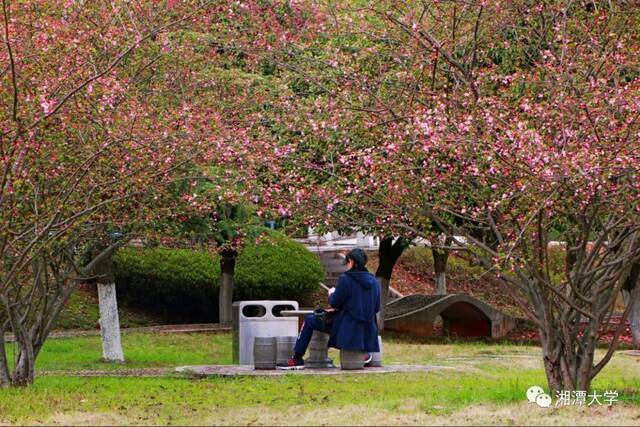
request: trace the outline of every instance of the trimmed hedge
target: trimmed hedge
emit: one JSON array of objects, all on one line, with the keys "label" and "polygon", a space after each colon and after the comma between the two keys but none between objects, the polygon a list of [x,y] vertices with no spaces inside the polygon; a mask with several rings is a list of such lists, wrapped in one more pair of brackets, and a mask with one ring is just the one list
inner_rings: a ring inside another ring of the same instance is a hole
[{"label": "trimmed hedge", "polygon": [[305,248],[302,244],[296,242],[277,232],[271,232],[257,245],[248,245],[239,255],[236,266],[235,275],[234,300],[263,299],[282,299],[303,300],[318,288],[318,283],[323,280],[324,272],[318,257]]},{"label": "trimmed hedge", "polygon": [[[128,304],[145,308],[160,314],[173,321],[213,322],[218,320],[218,304],[217,299],[220,268],[218,256],[204,251],[161,248],[140,249],[127,247],[119,250],[114,256],[118,297]],[[319,259],[302,245],[277,232],[270,232],[259,244],[247,244],[237,259],[235,271],[234,300],[261,299],[281,299],[304,300],[316,289],[324,274]]]}]

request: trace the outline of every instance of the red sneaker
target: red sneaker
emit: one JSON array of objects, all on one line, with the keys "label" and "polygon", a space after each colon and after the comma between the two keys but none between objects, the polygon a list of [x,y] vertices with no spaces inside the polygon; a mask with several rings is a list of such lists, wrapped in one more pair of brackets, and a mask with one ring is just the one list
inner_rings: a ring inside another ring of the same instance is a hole
[{"label": "red sneaker", "polygon": [[299,370],[304,369],[304,360],[300,358],[291,357],[287,360],[287,364],[278,364],[276,368],[278,369],[285,370]]}]

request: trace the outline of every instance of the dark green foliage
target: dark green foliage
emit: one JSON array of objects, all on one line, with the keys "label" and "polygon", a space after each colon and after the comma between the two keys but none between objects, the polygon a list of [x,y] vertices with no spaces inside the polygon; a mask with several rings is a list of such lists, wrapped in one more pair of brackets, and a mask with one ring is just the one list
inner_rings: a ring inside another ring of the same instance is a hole
[{"label": "dark green foliage", "polygon": [[133,248],[123,248],[114,255],[114,262],[116,269],[116,282],[118,296],[129,304],[156,312],[173,321],[213,321],[217,316],[216,294],[217,290],[217,279],[219,275],[219,262],[206,252],[181,249],[155,248],[142,250]]},{"label": "dark green foliage", "polygon": [[300,244],[278,233],[272,232],[257,245],[249,245],[241,253],[238,259],[235,277],[235,285],[234,300],[241,299],[286,299],[301,300],[309,296],[318,286],[324,275],[322,267],[317,257]]},{"label": "dark green foliage", "polygon": [[[171,321],[204,322],[218,321],[217,291],[220,263],[217,255],[195,250],[159,248],[145,249],[123,248],[114,256],[118,296],[132,305],[143,307],[161,314]],[[316,256],[301,245],[276,232],[269,232],[258,244],[248,243],[238,258],[235,275],[234,300],[261,299],[284,299],[301,300],[306,298],[316,289],[323,276],[323,270]]]}]

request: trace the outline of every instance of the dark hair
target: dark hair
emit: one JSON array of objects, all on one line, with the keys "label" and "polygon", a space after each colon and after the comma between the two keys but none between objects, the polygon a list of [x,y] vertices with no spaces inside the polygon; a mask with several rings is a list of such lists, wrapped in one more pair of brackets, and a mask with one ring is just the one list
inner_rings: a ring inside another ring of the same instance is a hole
[{"label": "dark hair", "polygon": [[348,253],[345,258],[345,263],[351,260],[353,260],[355,267],[360,269],[364,268],[367,262],[367,255],[363,250],[359,248],[355,248]]}]

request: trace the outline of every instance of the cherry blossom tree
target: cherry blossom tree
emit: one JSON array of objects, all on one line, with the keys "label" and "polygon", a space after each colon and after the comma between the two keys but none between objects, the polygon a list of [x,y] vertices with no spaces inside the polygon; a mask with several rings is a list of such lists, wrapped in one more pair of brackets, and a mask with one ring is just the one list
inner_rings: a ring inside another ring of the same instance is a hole
[{"label": "cherry blossom tree", "polygon": [[[98,265],[111,255],[117,244],[99,244],[111,229],[126,226],[132,228],[149,216],[153,206],[154,191],[177,177],[172,173],[177,167],[194,156],[205,155],[201,149],[181,150],[178,144],[180,132],[168,133],[189,119],[188,109],[181,108],[176,99],[150,97],[148,93],[158,86],[145,81],[153,74],[154,64],[162,58],[166,33],[192,20],[194,9],[165,8],[161,14],[156,11],[152,2],[131,4],[125,2],[93,3],[66,1],[30,4],[2,1],[2,10],[2,79],[0,98],[5,106],[0,113],[0,223],[0,254],[3,264],[0,280],[0,385],[25,385],[33,382],[34,362],[60,310],[78,282],[92,279]],[[16,365],[9,369],[3,337],[8,329],[16,336]],[[85,249],[94,244],[102,249],[97,252]]]},{"label": "cherry blossom tree", "polygon": [[[216,77],[208,74],[201,60],[190,66],[188,59],[204,51],[215,59],[203,29],[222,25],[233,8],[223,2],[180,1],[156,2],[88,2],[78,1],[16,2],[2,1],[2,32],[0,101],[6,106],[0,112],[0,256],[4,265],[0,277],[0,386],[30,384],[33,380],[34,362],[56,318],[77,282],[105,279],[109,274],[103,270],[112,252],[124,241],[109,242],[107,237],[118,231],[129,238],[146,229],[148,224],[168,214],[173,206],[163,204],[165,188],[178,180],[191,179],[194,171],[226,161],[224,143],[235,127],[227,98],[209,95],[216,92]],[[16,361],[11,370],[4,343],[5,331],[12,331],[16,342]]]},{"label": "cherry blossom tree", "polygon": [[[258,115],[242,115],[245,104],[258,105],[262,97],[247,74],[265,77],[270,67],[251,52],[268,50],[303,34],[308,22],[313,22],[313,9],[307,14],[288,2],[167,1],[163,2],[89,2],[79,1],[15,2],[4,0],[1,12],[2,32],[0,101],[7,107],[0,110],[0,254],[3,264],[0,282],[0,386],[30,384],[33,380],[34,362],[56,318],[77,282],[109,280],[109,257],[116,248],[187,205],[209,210],[233,200],[222,187],[217,195],[200,198],[186,190],[178,205],[167,190],[178,182],[189,182],[193,186],[208,180],[211,169],[217,167],[220,183],[232,178],[233,157],[251,149],[250,124]],[[3,336],[7,330],[15,335],[17,354],[15,366],[9,367]],[[111,240],[115,232],[126,239]]]},{"label": "cherry blossom tree", "polygon": [[[430,162],[422,174],[438,178],[420,186],[422,210],[452,238],[464,236],[481,264],[497,274],[498,280],[538,327],[543,348],[545,366],[550,389],[588,389],[591,381],[611,358],[624,321],[633,304],[629,304],[604,358],[594,361],[595,345],[612,316],[622,289],[640,255],[638,211],[637,156],[639,106],[636,96],[640,82],[633,65],[639,48],[637,36],[628,25],[629,19],[637,19],[638,8],[617,8],[607,4],[597,8],[562,2],[528,8],[523,3],[506,6],[484,2],[476,5],[478,15],[487,7],[495,26],[479,20],[477,35],[470,44],[478,47],[469,64],[460,63],[453,57],[457,46],[444,47],[424,23],[389,17],[390,21],[425,48],[435,49],[460,72],[458,92],[439,97],[434,105],[413,116],[412,131],[417,131],[418,150],[440,161]],[[556,277],[552,276],[548,245],[553,232],[567,244],[564,273]],[[514,57],[522,62],[516,66],[501,62],[519,48],[525,53]],[[489,241],[480,241],[473,229],[483,230]],[[638,296],[630,294],[630,303]]]},{"label": "cherry blossom tree", "polygon": [[[270,182],[260,201],[287,215],[319,208],[318,221],[344,211],[366,224],[362,213],[371,213],[370,222],[387,229],[433,239],[435,228],[482,265],[539,329],[549,387],[553,390],[586,389],[612,356],[625,321],[637,297],[632,271],[640,256],[638,209],[639,74],[636,60],[640,46],[637,32],[638,6],[631,2],[550,2],[535,5],[527,2],[418,2],[378,1],[356,8],[332,7],[326,30],[343,38],[318,38],[321,46],[290,46],[273,60],[298,78],[290,101],[274,120],[283,124],[286,135],[260,154],[269,164],[256,157],[249,161],[269,169],[279,180]],[[595,346],[613,317],[622,289],[634,289],[604,358],[595,360]],[[553,238],[566,242],[564,271],[553,272],[548,242]]]}]

